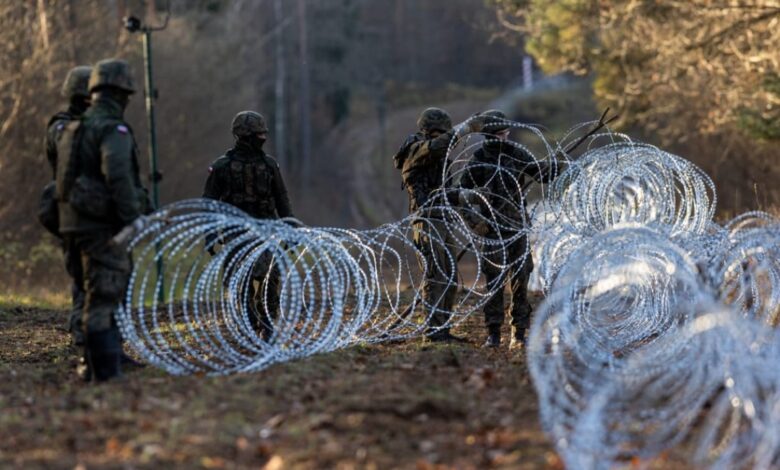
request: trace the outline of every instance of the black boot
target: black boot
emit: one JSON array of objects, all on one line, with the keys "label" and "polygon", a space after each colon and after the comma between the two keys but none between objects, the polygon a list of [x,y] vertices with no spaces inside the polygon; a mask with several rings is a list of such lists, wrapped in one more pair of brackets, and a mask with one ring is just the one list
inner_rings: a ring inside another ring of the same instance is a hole
[{"label": "black boot", "polygon": [[464,343],[468,342],[466,339],[458,336],[452,335],[449,328],[445,328],[434,332],[427,335],[428,340],[432,342],[457,342]]},{"label": "black boot", "polygon": [[494,327],[492,326],[488,328],[488,335],[483,347],[492,348],[496,348],[500,347],[501,341],[501,336],[500,327]]},{"label": "black boot", "polygon": [[99,382],[105,381],[121,376],[121,368],[120,364],[122,351],[120,336],[118,330],[114,329],[93,333],[88,333],[86,337],[86,354],[92,379]]},{"label": "black boot", "polygon": [[136,369],[145,368],[146,364],[137,361],[123,351],[122,350],[120,357],[120,363],[122,367],[128,367],[126,368]]},{"label": "black boot", "polygon": [[267,316],[267,315],[254,312],[250,312],[250,324],[252,328],[265,342],[269,342],[274,332],[273,324]]}]

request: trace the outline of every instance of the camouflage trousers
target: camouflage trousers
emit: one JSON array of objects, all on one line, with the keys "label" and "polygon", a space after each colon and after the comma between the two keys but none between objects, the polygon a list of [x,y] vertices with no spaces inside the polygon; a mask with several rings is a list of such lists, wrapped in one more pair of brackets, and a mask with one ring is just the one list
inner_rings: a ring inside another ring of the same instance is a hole
[{"label": "camouflage trousers", "polygon": [[253,266],[252,279],[248,298],[251,303],[247,310],[250,314],[250,323],[256,331],[260,331],[267,340],[273,332],[273,320],[277,318],[280,303],[279,299],[281,283],[280,272],[277,265],[274,261],[271,253],[265,252]]},{"label": "camouflage trousers", "polygon": [[82,275],[73,279],[77,288],[84,292],[83,304],[79,310],[74,306],[72,317],[77,325],[79,316],[81,320],[80,327],[84,334],[97,333],[116,328],[115,310],[123,298],[131,269],[131,259],[124,247],[114,244],[108,232],[92,232],[65,237],[74,272]]},{"label": "camouflage trousers", "polygon": [[81,260],[81,255],[75,244],[74,239],[63,240],[63,251],[65,262],[66,271],[73,281],[71,287],[71,292],[72,304],[68,319],[67,328],[71,335],[74,344],[79,346],[84,344],[84,337],[82,319],[83,309],[85,296],[84,287],[84,277]]},{"label": "camouflage trousers", "polygon": [[501,267],[516,262],[526,254],[528,242],[526,237],[521,237],[507,245],[505,251],[488,246],[488,250],[497,250],[485,253],[482,267],[482,271],[486,278],[487,285],[495,289],[495,293],[490,297],[484,307],[484,313],[485,323],[488,329],[498,328],[503,324],[505,315],[504,304],[504,286],[509,278],[511,297],[509,309],[511,317],[511,324],[520,329],[528,329],[530,322],[531,308],[527,295],[528,282],[533,268],[533,260],[529,251],[523,263],[514,265],[508,269],[501,269]]},{"label": "camouflage trousers", "polygon": [[444,221],[434,218],[429,218],[424,221],[416,222],[413,227],[414,244],[421,254],[418,260],[424,276],[422,291],[422,295],[424,306],[430,327],[436,328],[444,325],[449,321],[457,292],[458,282],[457,257],[457,249]]}]

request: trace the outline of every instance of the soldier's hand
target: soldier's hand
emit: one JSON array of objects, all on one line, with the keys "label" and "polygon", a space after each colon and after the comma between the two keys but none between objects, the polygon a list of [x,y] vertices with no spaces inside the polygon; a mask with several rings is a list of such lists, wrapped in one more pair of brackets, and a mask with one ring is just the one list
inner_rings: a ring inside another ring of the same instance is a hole
[{"label": "soldier's hand", "polygon": [[281,219],[284,223],[291,227],[296,228],[306,227],[304,223],[298,219],[293,217],[286,217]]},{"label": "soldier's hand", "polygon": [[483,236],[487,235],[490,231],[490,227],[486,222],[482,221],[475,225],[472,229],[473,232],[481,236]]},{"label": "soldier's hand", "polygon": [[479,113],[476,113],[467,120],[467,124],[470,131],[474,133],[482,132],[486,123],[486,118]]}]

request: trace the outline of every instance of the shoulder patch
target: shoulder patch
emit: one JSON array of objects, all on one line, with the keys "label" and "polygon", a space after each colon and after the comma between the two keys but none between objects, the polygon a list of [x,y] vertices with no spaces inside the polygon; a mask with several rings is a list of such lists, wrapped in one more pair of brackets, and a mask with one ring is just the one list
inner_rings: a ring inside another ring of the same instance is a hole
[{"label": "shoulder patch", "polygon": [[214,170],[213,166],[209,166],[208,171],[208,173],[212,173]]},{"label": "shoulder patch", "polygon": [[121,133],[123,134],[127,134],[129,133],[129,129],[125,125],[119,124],[121,125],[117,125],[116,129]]}]

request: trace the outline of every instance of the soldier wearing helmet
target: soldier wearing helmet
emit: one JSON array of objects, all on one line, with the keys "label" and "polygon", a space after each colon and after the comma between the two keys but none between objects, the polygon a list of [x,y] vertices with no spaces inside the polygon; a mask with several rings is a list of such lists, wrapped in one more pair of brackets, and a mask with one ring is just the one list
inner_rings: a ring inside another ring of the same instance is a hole
[{"label": "soldier wearing helmet", "polygon": [[81,117],[66,124],[57,143],[56,193],[59,210],[59,229],[68,250],[78,261],[77,269],[81,276],[74,276],[74,280],[86,293],[83,307],[84,357],[87,367],[84,379],[102,381],[121,375],[120,361],[123,357],[120,337],[113,311],[122,299],[130,271],[130,259],[124,247],[118,246],[111,240],[122,228],[150,209],[147,194],[141,183],[137,156],[138,152],[132,130],[123,117],[130,96],[135,90],[131,69],[127,62],[117,59],[107,59],[99,62],[92,68],[87,87],[91,97],[91,106]]},{"label": "soldier wearing helmet", "polygon": [[[268,129],[265,118],[255,111],[241,111],[232,120],[231,128],[235,141],[234,146],[211,164],[202,197],[222,201],[239,208],[252,217],[260,219],[276,219],[293,217],[287,190],[276,160],[264,152],[263,147],[268,135]],[[273,320],[277,314],[279,306],[280,273],[270,254],[266,252],[253,267],[253,277],[262,289],[251,286],[248,309],[252,326],[265,340],[269,340],[273,332]],[[216,238],[209,238],[207,242],[207,249],[213,253]]]},{"label": "soldier wearing helmet", "polygon": [[530,321],[531,307],[527,298],[527,287],[533,264],[527,237],[517,235],[530,223],[525,204],[525,190],[527,177],[541,183],[549,183],[554,175],[547,163],[537,161],[523,148],[507,139],[512,125],[501,110],[489,110],[479,114],[482,121],[481,131],[486,139],[467,163],[461,180],[460,203],[464,219],[469,220],[475,232],[482,236],[503,241],[504,250],[495,250],[499,243],[490,244],[490,249],[482,254],[487,260],[481,264],[487,285],[495,292],[484,306],[484,318],[488,334],[485,347],[499,347],[501,343],[501,329],[504,319],[504,283],[510,282],[511,298],[510,311],[512,330],[510,349],[522,347]]},{"label": "soldier wearing helmet", "polygon": [[61,89],[61,93],[62,97],[68,100],[68,106],[66,110],[56,113],[49,121],[47,125],[47,131],[45,141],[45,147],[47,158],[52,167],[52,171],[56,171],[57,152],[56,151],[56,143],[65,125],[68,122],[81,117],[89,106],[89,101],[88,82],[91,71],[91,67],[87,66],[78,66],[71,69],[68,73]]},{"label": "soldier wearing helmet", "polygon": [[446,189],[442,191],[447,154],[450,143],[477,124],[475,119],[472,125],[460,125],[457,132],[453,130],[452,121],[448,113],[441,109],[432,107],[424,110],[417,120],[418,132],[409,136],[393,158],[396,168],[401,169],[403,185],[409,195],[409,212],[421,216],[414,225],[414,242],[421,255],[420,264],[424,271],[423,302],[427,315],[429,327],[428,338],[433,341],[462,341],[452,334],[446,325],[450,318],[457,290],[457,267],[453,261],[457,256],[455,243],[447,227],[441,209],[436,207],[445,202],[435,194],[444,196]]},{"label": "soldier wearing helmet", "polygon": [[[92,67],[86,66],[78,66],[71,69],[68,73],[61,88],[61,96],[67,100],[68,104],[66,109],[55,114],[48,122],[44,142],[44,148],[47,159],[51,166],[52,172],[56,174],[57,158],[57,143],[61,137],[65,126],[70,122],[81,117],[89,106],[88,82]],[[59,238],[58,215],[58,210],[55,198],[55,185],[53,181],[44,188],[40,203],[39,218],[46,229]],[[84,298],[83,282],[73,282],[71,289],[72,307],[67,326],[74,344],[82,345],[84,340],[81,328],[81,310]],[[67,272],[75,279],[81,279],[81,274],[79,270],[79,260],[75,258],[75,253],[70,253],[63,244],[64,257]]]}]

